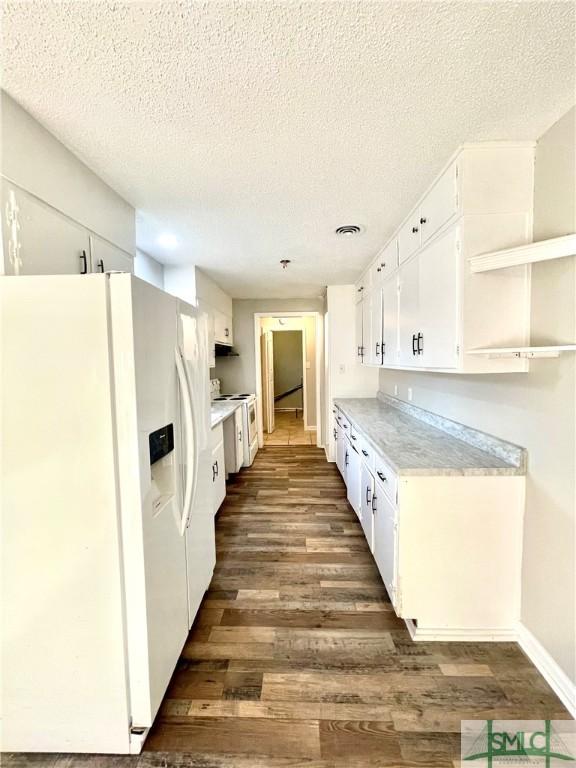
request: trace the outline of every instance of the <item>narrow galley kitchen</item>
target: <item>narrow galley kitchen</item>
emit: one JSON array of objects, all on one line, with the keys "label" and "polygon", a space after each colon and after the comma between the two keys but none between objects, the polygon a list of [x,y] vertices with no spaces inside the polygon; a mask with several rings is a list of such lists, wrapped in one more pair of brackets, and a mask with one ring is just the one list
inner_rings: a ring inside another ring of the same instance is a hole
[{"label": "narrow galley kitchen", "polygon": [[557,0],[545,3],[274,0],[63,3],[0,0],[3,81],[0,93],[0,295],[2,659],[0,759],[5,768],[393,768],[576,764],[576,6]]}]

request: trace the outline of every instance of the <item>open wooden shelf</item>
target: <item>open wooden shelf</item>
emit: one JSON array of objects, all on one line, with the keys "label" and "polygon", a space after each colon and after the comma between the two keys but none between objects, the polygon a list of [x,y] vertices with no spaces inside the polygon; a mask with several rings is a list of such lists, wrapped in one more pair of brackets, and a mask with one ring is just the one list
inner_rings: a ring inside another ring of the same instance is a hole
[{"label": "open wooden shelf", "polygon": [[511,358],[509,357],[528,358],[533,358],[556,357],[563,353],[576,351],[576,344],[568,345],[532,346],[516,347],[489,348],[468,350],[467,354],[490,357]]},{"label": "open wooden shelf", "polygon": [[576,255],[576,233],[565,236],[531,243],[513,248],[485,253],[468,259],[472,273],[478,273],[526,264],[555,259]]}]

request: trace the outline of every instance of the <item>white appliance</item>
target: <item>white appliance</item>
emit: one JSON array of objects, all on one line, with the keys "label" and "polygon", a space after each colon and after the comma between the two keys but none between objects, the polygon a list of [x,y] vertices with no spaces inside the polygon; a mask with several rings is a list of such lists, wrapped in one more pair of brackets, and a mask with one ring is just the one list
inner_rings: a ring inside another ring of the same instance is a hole
[{"label": "white appliance", "polygon": [[[256,396],[253,394],[244,394],[217,395],[213,397],[213,401],[236,401],[240,403],[242,407],[242,419],[243,429],[242,433],[243,441],[243,466],[251,466],[258,450],[257,416],[256,415]],[[219,380],[212,380],[216,382]]]},{"label": "white appliance", "polygon": [[156,714],[214,568],[215,552],[211,483],[207,318],[195,309],[129,274],[5,277],[0,280],[2,361],[3,457],[1,473],[3,504],[3,751],[138,753]]}]

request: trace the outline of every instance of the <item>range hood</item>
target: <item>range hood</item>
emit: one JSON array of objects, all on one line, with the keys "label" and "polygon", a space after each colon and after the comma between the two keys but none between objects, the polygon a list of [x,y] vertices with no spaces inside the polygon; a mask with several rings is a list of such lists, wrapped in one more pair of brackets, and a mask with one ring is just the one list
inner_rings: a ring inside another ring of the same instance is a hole
[{"label": "range hood", "polygon": [[215,343],[215,357],[238,357],[239,355],[231,346]]}]

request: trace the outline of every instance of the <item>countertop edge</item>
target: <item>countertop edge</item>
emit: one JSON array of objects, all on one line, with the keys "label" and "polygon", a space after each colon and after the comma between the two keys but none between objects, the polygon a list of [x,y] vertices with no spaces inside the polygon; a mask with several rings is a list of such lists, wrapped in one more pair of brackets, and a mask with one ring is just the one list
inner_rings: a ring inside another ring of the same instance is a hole
[{"label": "countertop edge", "polygon": [[[494,476],[521,477],[526,475],[526,467],[511,465],[504,467],[467,467],[461,468],[441,467],[437,468],[429,467],[425,468],[415,467],[399,467],[382,448],[378,446],[370,436],[363,432],[363,437],[372,447],[375,452],[384,458],[398,476],[412,477],[423,476],[427,477],[434,476]],[[361,424],[346,408],[345,401],[349,399],[355,399],[372,400],[376,403],[383,404],[379,398],[334,398],[333,403],[345,413],[348,419],[361,428]],[[409,417],[418,420],[414,415]],[[451,435],[454,440],[459,439]],[[391,403],[389,407],[395,407]]]}]

